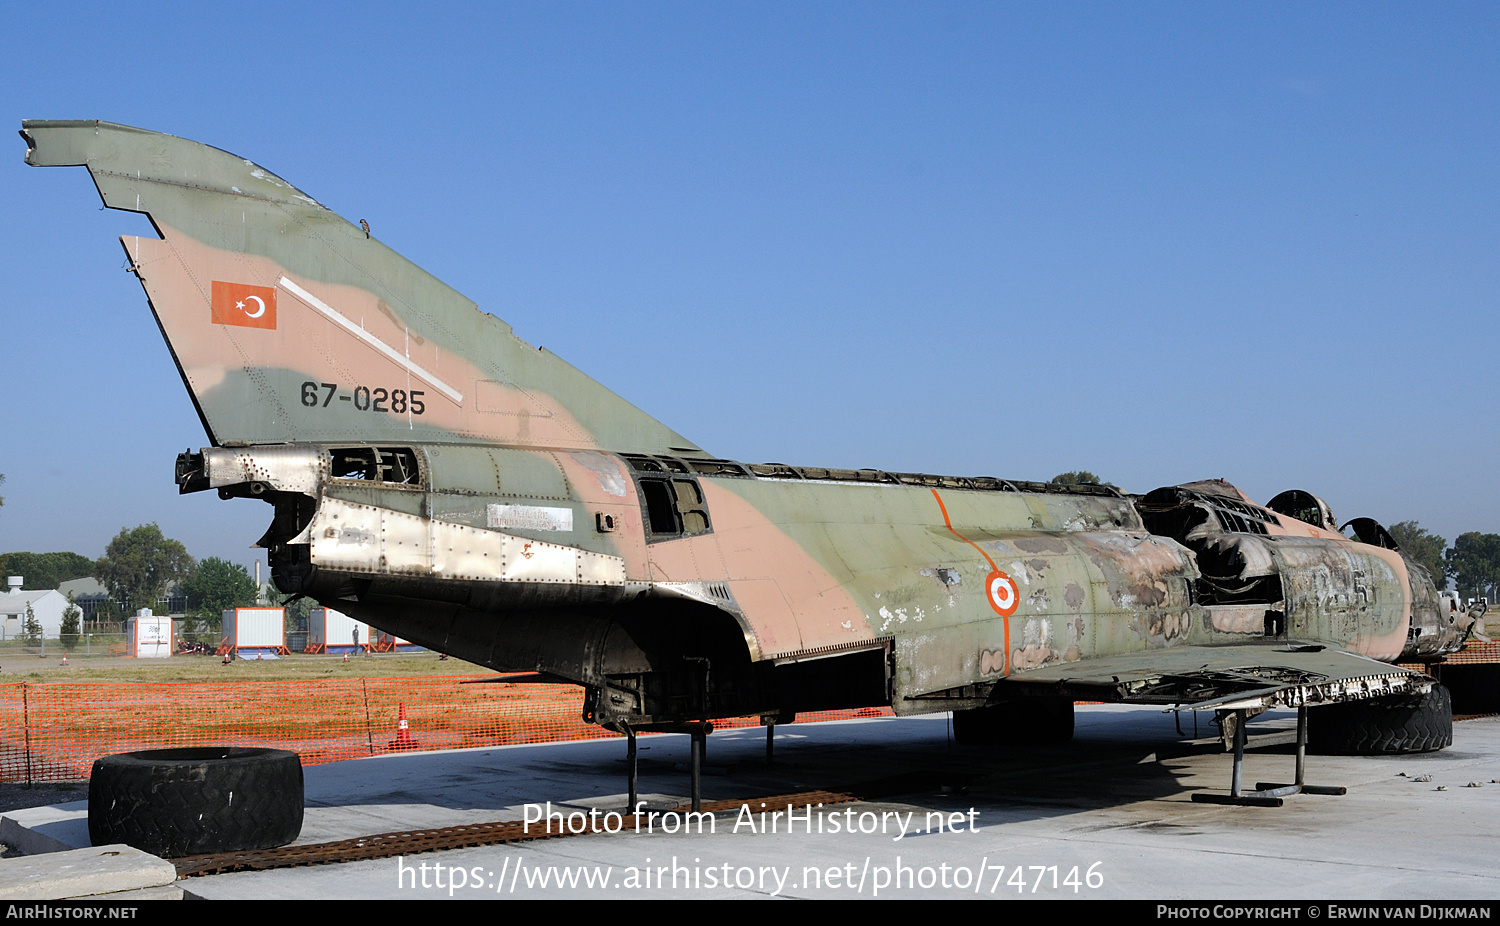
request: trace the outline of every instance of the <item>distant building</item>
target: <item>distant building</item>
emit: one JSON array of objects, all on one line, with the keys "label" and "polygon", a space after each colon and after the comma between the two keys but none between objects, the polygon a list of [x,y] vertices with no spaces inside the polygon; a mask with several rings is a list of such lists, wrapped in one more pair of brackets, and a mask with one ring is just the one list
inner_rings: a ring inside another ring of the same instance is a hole
[{"label": "distant building", "polygon": [[93,577],[84,577],[62,582],[57,590],[66,597],[71,593],[75,602],[83,613],[83,620],[90,621],[95,620],[95,611],[109,600],[108,590]]},{"label": "distant building", "polygon": [[22,591],[23,577],[13,576],[8,578],[8,592],[0,596],[0,638],[13,639],[24,635],[28,604],[35,618],[39,622],[44,638],[57,638],[60,634],[63,615],[68,606],[67,597],[58,590],[34,591]]},{"label": "distant building", "polygon": [[[84,577],[60,583],[58,591],[66,597],[71,592],[76,603],[83,613],[85,622],[96,620],[96,611],[111,600],[108,589],[92,577]],[[157,599],[152,609],[157,614],[181,615],[185,610],[186,603],[185,596],[175,587]],[[122,614],[115,618],[123,621],[126,616]]]}]

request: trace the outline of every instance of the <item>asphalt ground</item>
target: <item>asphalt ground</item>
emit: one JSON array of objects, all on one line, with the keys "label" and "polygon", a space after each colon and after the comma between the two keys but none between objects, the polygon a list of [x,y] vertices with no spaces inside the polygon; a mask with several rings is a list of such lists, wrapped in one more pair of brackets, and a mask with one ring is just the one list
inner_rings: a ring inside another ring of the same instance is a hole
[{"label": "asphalt ground", "polygon": [[[774,764],[766,764],[764,730],[725,731],[709,737],[704,800],[744,799],[749,806],[690,833],[660,810],[688,797],[687,736],[641,737],[641,792],[649,804],[640,819],[626,809],[624,743],[610,740],[383,756],[306,769],[306,818],[299,844],[412,829],[543,816],[549,809],[581,829],[591,809],[601,831],[524,843],[333,865],[197,877],[181,883],[195,894],[211,899],[634,898],[1018,898],[1463,900],[1500,897],[1500,874],[1493,862],[1500,796],[1500,718],[1457,722],[1454,747],[1437,753],[1389,757],[1311,757],[1308,781],[1347,786],[1345,796],[1294,795],[1280,808],[1230,807],[1192,802],[1192,792],[1227,792],[1231,758],[1211,745],[1192,745],[1192,715],[1183,716],[1180,737],[1173,716],[1148,709],[1081,705],[1074,743],[1061,747],[993,751],[954,745],[945,716],[778,726]],[[877,800],[797,812],[789,833],[786,818],[759,817],[758,796],[842,787],[884,795]],[[71,802],[6,814],[71,845],[86,845],[86,802]],[[1294,759],[1287,747],[1247,753],[1246,782],[1289,780]],[[1289,729],[1292,714],[1271,714],[1250,730]],[[1202,714],[1198,733],[1213,732]]]}]

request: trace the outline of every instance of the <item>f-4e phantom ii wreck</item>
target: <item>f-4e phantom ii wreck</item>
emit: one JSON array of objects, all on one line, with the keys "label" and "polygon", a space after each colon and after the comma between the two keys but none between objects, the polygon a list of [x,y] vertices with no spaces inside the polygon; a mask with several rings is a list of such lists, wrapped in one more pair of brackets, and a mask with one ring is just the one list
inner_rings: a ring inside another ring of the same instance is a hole
[{"label": "f-4e phantom ii wreck", "polygon": [[1022,743],[1070,736],[1075,699],[1211,709],[1241,718],[1275,706],[1379,706],[1337,724],[1375,749],[1437,749],[1451,737],[1451,716],[1434,681],[1393,663],[1438,658],[1463,644],[1472,617],[1441,612],[1433,582],[1374,521],[1356,520],[1349,540],[1317,497],[1295,490],[1259,506],[1224,481],[1201,481],[1130,497],[1106,486],[744,463],[717,458],[555,356],[524,342],[504,323],[272,173],[227,152],[175,137],[97,121],[24,121],[28,165],[87,167],[106,206],[147,215],[159,236],[120,239],[213,446],[177,458],[179,490],[270,502],[275,516],[261,541],[277,584],[407,639],[491,668],[585,687],[587,720],[625,730],[748,715],[787,718],[799,711],[887,705],[900,715],[952,710],[958,739]]}]

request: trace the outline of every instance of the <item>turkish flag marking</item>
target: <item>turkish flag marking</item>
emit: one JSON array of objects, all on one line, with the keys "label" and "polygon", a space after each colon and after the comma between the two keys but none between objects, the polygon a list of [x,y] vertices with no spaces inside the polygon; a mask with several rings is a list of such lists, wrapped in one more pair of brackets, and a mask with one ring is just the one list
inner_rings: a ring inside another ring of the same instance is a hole
[{"label": "turkish flag marking", "polygon": [[219,324],[276,330],[276,289],[272,287],[212,281],[212,323]]}]

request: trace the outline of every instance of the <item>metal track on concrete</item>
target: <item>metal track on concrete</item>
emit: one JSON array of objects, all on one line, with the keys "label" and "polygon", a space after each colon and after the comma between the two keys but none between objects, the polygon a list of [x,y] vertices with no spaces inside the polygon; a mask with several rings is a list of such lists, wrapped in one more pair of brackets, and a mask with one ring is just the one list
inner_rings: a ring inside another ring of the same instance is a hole
[{"label": "metal track on concrete", "polygon": [[[398,831],[350,839],[261,850],[191,856],[173,860],[179,878],[236,872],[318,865],[387,858],[454,849],[497,845],[583,834],[546,832],[533,822],[528,833],[522,820],[459,825],[432,829]],[[702,813],[739,812],[743,805],[768,807],[841,804],[859,801],[861,797],[848,792],[811,791],[744,799],[703,802]]]}]

